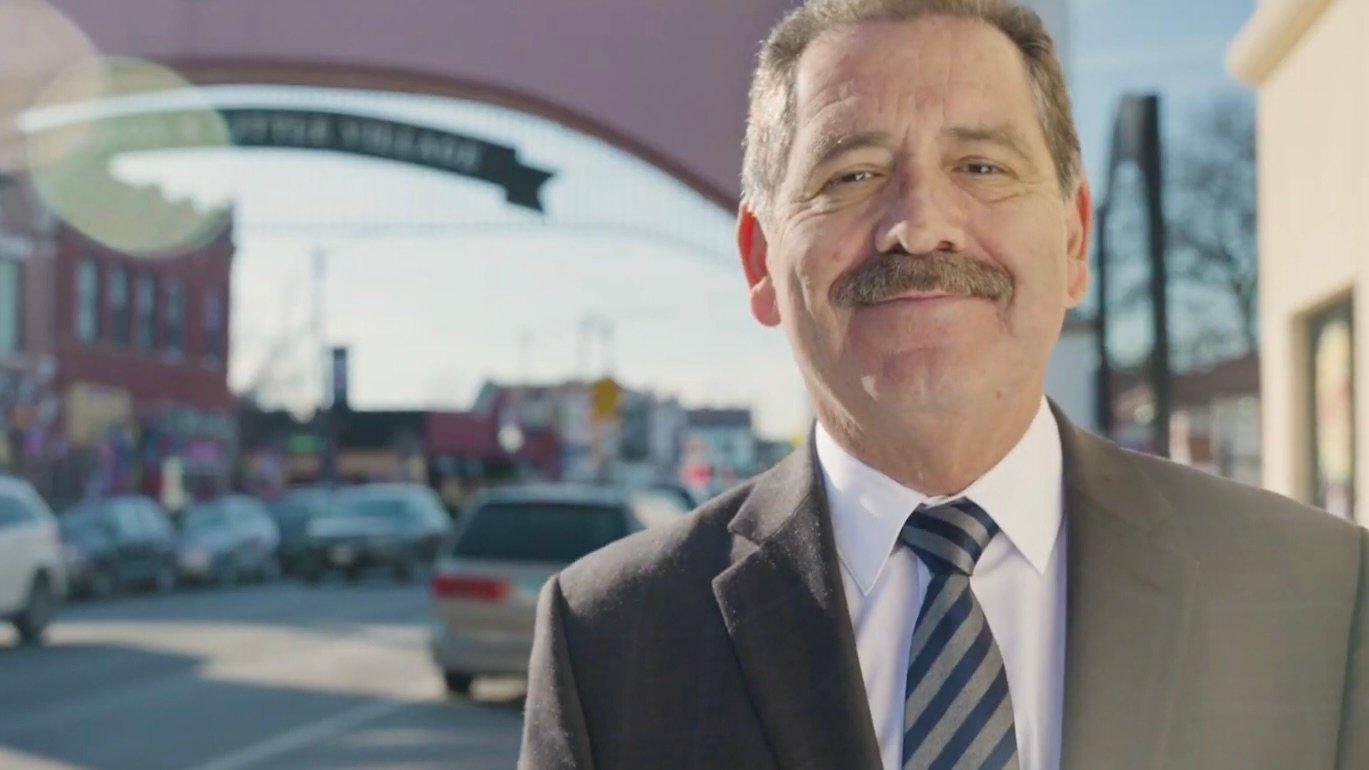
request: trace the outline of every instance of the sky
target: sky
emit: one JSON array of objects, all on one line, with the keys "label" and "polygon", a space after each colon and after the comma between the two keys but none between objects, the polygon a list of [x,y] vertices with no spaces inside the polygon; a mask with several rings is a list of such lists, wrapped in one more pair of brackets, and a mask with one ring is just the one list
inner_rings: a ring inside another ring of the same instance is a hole
[{"label": "sky", "polygon": [[[733,216],[659,170],[593,139],[544,120],[489,105],[433,97],[281,87],[214,87],[200,92],[218,107],[278,104],[403,119],[517,146],[521,162],[556,172],[544,189],[545,215],[507,205],[498,186],[401,164],[338,154],[268,149],[183,150],[124,155],[114,171],[129,182],[156,182],[172,195],[210,204],[234,201],[237,221],[229,382],[240,391],[265,378],[267,401],[297,408],[309,407],[320,390],[315,302],[320,300],[324,342],[350,347],[352,404],[360,408],[467,408],[484,380],[545,382],[612,374],[626,385],[697,406],[751,406],[764,435],[787,437],[807,424],[806,406],[782,335],[751,320],[732,244]],[[597,328],[611,327],[611,339],[597,333],[583,347],[580,331],[588,314]],[[324,254],[324,279],[316,283],[312,271],[314,254]]]},{"label": "sky", "polygon": [[[1072,0],[1070,18],[1069,79],[1086,169],[1097,202],[1108,185],[1107,162],[1116,109],[1124,95],[1154,93],[1160,95],[1161,140],[1166,156],[1164,175],[1171,178],[1177,171],[1168,157],[1184,148],[1192,135],[1194,121],[1216,101],[1233,98],[1253,102],[1255,92],[1226,72],[1225,52],[1255,8],[1253,0],[1150,1]],[[1109,283],[1115,295],[1126,285],[1146,284],[1149,274],[1141,243],[1133,235],[1124,241],[1116,234],[1141,232],[1143,210],[1138,204],[1119,211],[1109,229],[1114,235]],[[1114,363],[1137,366],[1147,355],[1153,339],[1149,309],[1140,305],[1125,313],[1113,312],[1108,339]],[[1116,184],[1138,196],[1142,179],[1133,167],[1121,167]],[[1180,312],[1170,312],[1170,340],[1195,319]],[[1096,304],[1096,280],[1084,307],[1089,312]],[[1172,212],[1177,196],[1170,195],[1166,201]],[[1172,311],[1179,309],[1172,299]]]},{"label": "sky", "polygon": [[1221,93],[1242,93],[1253,97],[1253,91],[1227,74],[1224,58],[1227,48],[1255,8],[1252,0],[1071,0],[1070,85],[1087,168],[1096,188],[1102,184],[1116,104],[1125,93],[1160,93],[1162,102],[1162,132],[1169,143],[1182,143],[1185,119]]},{"label": "sky", "polygon": [[[322,309],[322,342],[351,347],[353,402],[360,408],[465,408],[484,379],[549,381],[611,373],[629,386],[680,397],[689,406],[752,406],[764,435],[787,438],[805,430],[809,412],[781,332],[761,327],[750,318],[732,241],[732,214],[704,200],[667,175],[596,140],[543,120],[487,105],[432,98],[303,88],[222,86],[206,90],[215,106],[304,105],[403,119],[475,134],[518,147],[522,161],[557,172],[546,188],[547,214],[539,215],[507,205],[494,186],[393,163],[324,153],[257,149],[170,151],[124,156],[115,173],[132,181],[161,183],[171,194],[209,203],[236,201],[239,249],[233,276],[231,382],[238,390],[263,382],[269,401],[303,410],[321,390],[319,344],[312,318]],[[1069,10],[1068,73],[1089,177],[1100,194],[1114,111],[1125,92],[1160,92],[1165,142],[1179,146],[1193,112],[1224,93],[1250,92],[1225,73],[1224,52],[1253,9],[1252,0],[1073,0]],[[579,331],[588,313],[610,322],[613,336],[582,348]],[[324,279],[317,285],[310,271],[314,254],[323,254]]]}]

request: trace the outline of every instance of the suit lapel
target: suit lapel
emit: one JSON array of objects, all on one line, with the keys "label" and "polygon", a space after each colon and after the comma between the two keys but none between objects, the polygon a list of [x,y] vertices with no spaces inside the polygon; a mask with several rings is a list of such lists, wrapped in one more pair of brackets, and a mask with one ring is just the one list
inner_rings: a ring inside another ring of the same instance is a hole
[{"label": "suit lapel", "polygon": [[713,580],[714,592],[738,658],[749,693],[781,768],[820,767],[879,768],[880,759],[838,567],[834,538],[811,440],[758,480],[755,488],[728,528],[742,539],[737,561]]},{"label": "suit lapel", "polygon": [[1068,524],[1066,661],[1062,764],[1065,769],[1162,767],[1169,722],[1175,703],[1198,567],[1197,561],[1164,538],[1162,524],[1173,510],[1131,458],[1120,449],[1071,425],[1057,409],[1056,416],[1061,428],[1065,475],[1065,510]]}]

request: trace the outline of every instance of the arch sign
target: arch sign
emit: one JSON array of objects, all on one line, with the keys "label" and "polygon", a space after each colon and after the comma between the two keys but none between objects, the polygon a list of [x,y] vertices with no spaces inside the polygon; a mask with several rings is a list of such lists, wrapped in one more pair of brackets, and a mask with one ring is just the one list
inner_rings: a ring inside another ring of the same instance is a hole
[{"label": "arch sign", "polygon": [[[202,109],[126,113],[99,118],[100,128],[87,151],[104,158],[127,152],[224,146],[301,149],[338,152],[405,163],[491,183],[503,188],[508,203],[543,213],[541,189],[554,173],[521,163],[514,147],[459,133],[403,122],[316,109],[234,108]],[[48,132],[82,131],[86,126],[67,123]]]}]

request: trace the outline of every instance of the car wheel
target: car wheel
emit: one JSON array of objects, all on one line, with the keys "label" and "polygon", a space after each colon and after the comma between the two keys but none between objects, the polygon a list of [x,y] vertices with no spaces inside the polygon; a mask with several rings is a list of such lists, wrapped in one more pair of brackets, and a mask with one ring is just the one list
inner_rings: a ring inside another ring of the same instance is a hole
[{"label": "car wheel", "polygon": [[15,617],[13,623],[23,644],[36,644],[41,643],[43,635],[55,612],[56,598],[45,576],[37,576],[30,590],[29,596],[23,610]]},{"label": "car wheel", "polygon": [[403,583],[412,583],[416,574],[416,568],[413,557],[407,556],[402,556],[394,563],[393,568],[394,575],[397,580]]},{"label": "car wheel", "polygon": [[100,599],[108,597],[117,592],[118,586],[117,581],[111,571],[105,567],[97,567],[91,575],[89,583],[89,593],[92,598]]},{"label": "car wheel", "polygon": [[156,592],[160,594],[168,593],[176,587],[177,581],[177,574],[175,568],[171,565],[165,563],[159,566],[155,575],[153,587]]},{"label": "car wheel", "polygon": [[222,565],[217,569],[214,577],[214,581],[216,585],[222,588],[231,588],[239,583],[240,573],[236,558],[229,557],[225,559]]},{"label": "car wheel", "polygon": [[262,567],[262,579],[266,582],[273,582],[279,579],[283,573],[280,561],[275,557],[268,557]]},{"label": "car wheel", "polygon": [[468,696],[475,676],[462,672],[446,670],[443,673],[444,682],[448,692],[454,695]]}]

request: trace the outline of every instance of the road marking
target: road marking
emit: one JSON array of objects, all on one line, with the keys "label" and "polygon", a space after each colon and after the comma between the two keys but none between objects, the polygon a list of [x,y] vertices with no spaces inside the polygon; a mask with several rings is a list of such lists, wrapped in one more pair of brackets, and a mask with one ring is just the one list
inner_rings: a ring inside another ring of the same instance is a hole
[{"label": "road marking", "polygon": [[267,740],[242,748],[195,766],[190,770],[239,770],[253,766],[280,755],[318,742],[368,722],[376,720],[408,707],[422,704],[425,696],[431,695],[433,687],[413,687],[392,697],[397,698],[362,704],[326,718],[292,729]]}]

